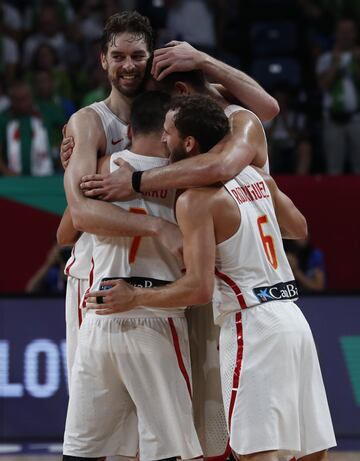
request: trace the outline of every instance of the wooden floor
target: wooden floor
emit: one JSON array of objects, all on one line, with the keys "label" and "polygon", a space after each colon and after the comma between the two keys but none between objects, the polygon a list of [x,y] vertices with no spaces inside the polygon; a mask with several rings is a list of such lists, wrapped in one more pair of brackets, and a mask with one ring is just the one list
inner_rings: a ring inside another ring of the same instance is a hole
[{"label": "wooden floor", "polygon": [[[38,455],[36,456],[10,456],[4,455],[6,456],[0,456],[0,461],[61,461],[61,456]],[[336,451],[330,452],[329,457],[329,461],[360,461],[360,452],[341,452]]]}]

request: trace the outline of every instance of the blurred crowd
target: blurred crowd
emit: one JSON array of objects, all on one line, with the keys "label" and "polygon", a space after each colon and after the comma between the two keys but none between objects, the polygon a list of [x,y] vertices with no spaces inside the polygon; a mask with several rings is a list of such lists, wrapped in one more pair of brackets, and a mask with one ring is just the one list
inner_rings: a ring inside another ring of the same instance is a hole
[{"label": "blurred crowd", "polygon": [[105,98],[109,91],[108,82],[99,62],[100,39],[104,22],[111,14],[126,9],[135,9],[149,17],[156,34],[156,46],[160,47],[172,39],[183,40],[229,64],[250,74],[278,100],[281,110],[280,115],[264,125],[268,136],[272,173],[277,174],[303,174],[322,173],[329,174],[360,173],[360,48],[358,42],[357,26],[360,22],[360,2],[355,0],[84,0],[7,0],[0,3],[0,175],[50,175],[60,171],[59,148],[62,137],[61,129],[73,112],[82,107]]}]

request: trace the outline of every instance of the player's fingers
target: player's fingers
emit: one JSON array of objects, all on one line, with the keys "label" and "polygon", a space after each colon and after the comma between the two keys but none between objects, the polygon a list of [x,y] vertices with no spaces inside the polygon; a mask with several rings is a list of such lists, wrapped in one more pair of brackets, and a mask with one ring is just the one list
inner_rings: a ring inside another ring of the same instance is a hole
[{"label": "player's fingers", "polygon": [[165,44],[165,47],[171,47],[179,45],[184,42],[181,41],[173,40]]},{"label": "player's fingers", "polygon": [[64,124],[62,128],[62,134],[65,139],[66,136],[66,130],[67,124]]},{"label": "player's fingers", "polygon": [[164,58],[158,60],[154,67],[153,77],[157,80],[158,76],[161,72],[165,68],[173,64],[173,60],[166,56],[162,57]]},{"label": "player's fingers", "polygon": [[166,77],[168,75],[176,71],[176,66],[175,64],[166,68],[160,73],[156,79],[159,81]]},{"label": "player's fingers", "polygon": [[84,196],[92,198],[97,198],[103,200],[103,194],[104,190],[101,188],[96,188],[92,189],[83,189],[82,191]]},{"label": "player's fingers", "polygon": [[96,310],[95,312],[96,314],[101,315],[107,315],[112,314],[118,312],[112,308],[106,308],[108,309]]},{"label": "player's fingers", "polygon": [[104,176],[100,174],[93,174],[89,175],[86,175],[81,178],[81,183],[88,182],[86,181],[100,180],[104,178]]},{"label": "player's fingers", "polygon": [[127,164],[129,163],[124,160],[120,158],[116,158],[118,159],[114,160],[114,163],[120,167],[125,165],[129,165]]}]

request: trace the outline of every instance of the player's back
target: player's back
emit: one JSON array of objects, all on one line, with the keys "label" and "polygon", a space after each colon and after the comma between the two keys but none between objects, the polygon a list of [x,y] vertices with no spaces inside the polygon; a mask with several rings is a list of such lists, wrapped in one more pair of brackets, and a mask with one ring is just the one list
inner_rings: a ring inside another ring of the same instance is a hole
[{"label": "player's back", "polygon": [[216,252],[216,286],[214,304],[215,317],[221,322],[221,316],[227,313],[273,300],[288,300],[297,298],[297,290],[293,275],[283,248],[281,234],[277,221],[270,192],[263,177],[252,167],[247,167],[235,178],[227,182],[224,186],[229,193],[229,197],[226,202],[228,206],[233,208],[237,206],[240,212],[240,225],[233,235],[217,245]]},{"label": "player's back", "polygon": [[[98,289],[102,280],[114,278],[123,278],[130,283],[147,288],[158,286],[173,281],[181,276],[181,263],[154,237],[108,237],[94,236],[94,248],[93,252],[94,266],[92,291]],[[152,215],[166,220],[175,223],[174,208],[176,191],[159,190],[148,194],[143,194],[130,201],[114,202],[119,206],[134,213]],[[110,171],[114,171],[117,167],[114,163],[115,158],[123,158],[137,170],[145,170],[168,165],[168,158],[143,156],[126,150],[112,155],[110,162]],[[131,310],[131,316],[151,313],[150,309],[141,309]],[[169,309],[162,310],[156,309],[155,313],[166,315]],[[123,316],[128,314],[118,314]]]}]

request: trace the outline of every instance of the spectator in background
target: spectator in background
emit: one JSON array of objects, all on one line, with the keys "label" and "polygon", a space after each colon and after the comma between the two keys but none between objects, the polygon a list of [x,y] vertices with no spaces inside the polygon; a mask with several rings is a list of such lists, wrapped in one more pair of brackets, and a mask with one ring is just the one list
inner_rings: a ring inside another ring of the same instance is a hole
[{"label": "spectator in background", "polygon": [[110,89],[109,82],[106,74],[101,67],[97,63],[92,70],[89,71],[91,90],[86,93],[81,103],[81,107],[85,107],[95,102],[103,101],[108,96]]},{"label": "spectator in background", "polygon": [[47,131],[39,114],[34,108],[30,86],[24,82],[20,81],[13,83],[9,90],[10,100],[10,107],[0,115],[0,172],[5,175],[27,175],[40,176],[51,175],[53,172],[53,166],[50,151],[49,140]]},{"label": "spectator in background", "polygon": [[1,32],[0,37],[0,73],[8,84],[14,80],[16,73],[18,69],[19,59],[19,51],[17,42],[6,32],[8,29],[5,24],[4,11],[4,5],[0,5],[0,28]]},{"label": "spectator in background", "polygon": [[64,273],[65,262],[67,257],[69,256],[67,249],[58,245],[54,245],[49,251],[45,260],[41,266],[31,278],[27,284],[24,292],[31,294],[49,295],[58,294],[65,294],[66,280]]},{"label": "spectator in background", "polygon": [[320,249],[316,248],[309,242],[309,238],[302,240],[288,240],[284,241],[284,245],[287,257],[296,280],[299,289],[301,293],[312,293],[324,291],[326,286],[326,275],[324,255]]},{"label": "spectator in background", "polygon": [[[60,158],[59,155],[59,149],[62,138],[62,128],[69,118],[76,110],[74,103],[71,101],[61,97],[55,93],[55,85],[51,72],[44,70],[38,70],[33,75],[33,89],[35,97],[35,107],[39,110],[48,133],[52,157],[54,162],[58,162]],[[59,169],[61,166],[59,162]]]},{"label": "spectator in background", "polygon": [[194,47],[210,54],[214,56],[216,49],[215,19],[210,6],[210,2],[203,0],[170,0],[167,2],[168,6],[167,23],[166,25],[167,41],[174,40],[179,40],[191,43]]},{"label": "spectator in background", "polygon": [[20,40],[22,35],[23,23],[21,16],[17,8],[9,2],[1,1],[0,4],[0,15],[2,18],[1,27],[2,33],[10,37],[16,41]]},{"label": "spectator in background", "polygon": [[27,38],[24,45],[24,62],[27,67],[31,62],[34,54],[36,50],[40,45],[45,44],[52,46],[56,50],[59,61],[63,64],[66,63],[66,41],[65,36],[60,26],[59,18],[58,18],[56,5],[51,3],[45,3],[39,11],[34,33]]},{"label": "spectator in background", "polygon": [[0,113],[6,110],[10,105],[10,98],[9,98],[6,90],[5,81],[2,74],[0,72]]},{"label": "spectator in background", "polygon": [[291,173],[302,174],[307,174],[310,172],[312,156],[312,148],[307,131],[307,122],[305,114],[293,108],[291,103],[292,89],[288,84],[283,83],[276,86],[272,93],[273,97],[278,101],[280,109],[279,115],[270,121],[263,123],[268,136],[270,166],[271,172],[275,174],[287,174]]},{"label": "spectator in background", "polygon": [[47,44],[42,44],[35,50],[30,68],[28,70],[26,76],[29,82],[31,82],[33,78],[33,73],[37,71],[42,70],[50,72],[54,80],[55,86],[55,92],[60,96],[71,99],[73,91],[72,90],[72,83],[64,67],[59,65],[59,62],[56,50],[51,46]]},{"label": "spectator in background", "polygon": [[360,175],[360,49],[357,45],[357,34],[356,25],[352,19],[340,19],[336,26],[336,35],[334,48],[320,56],[317,63],[317,72],[319,84],[323,92],[323,145],[327,174],[344,174],[347,152],[350,159],[350,172]]}]

